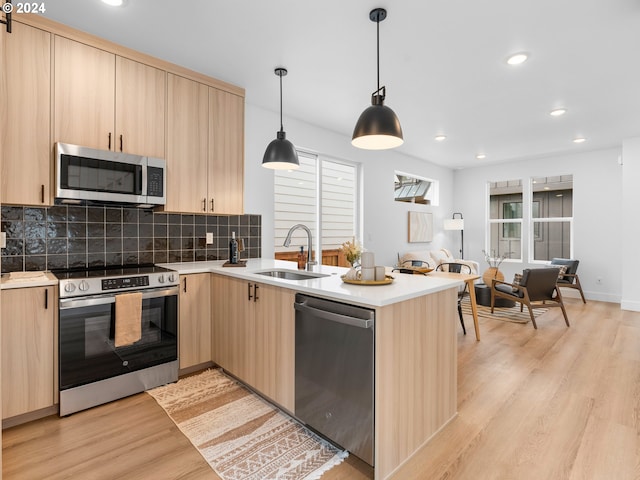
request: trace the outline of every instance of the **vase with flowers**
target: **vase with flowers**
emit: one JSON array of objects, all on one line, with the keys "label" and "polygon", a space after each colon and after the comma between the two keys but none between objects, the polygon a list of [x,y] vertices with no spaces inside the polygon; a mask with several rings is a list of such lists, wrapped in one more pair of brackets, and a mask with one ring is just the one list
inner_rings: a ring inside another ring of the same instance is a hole
[{"label": "vase with flowers", "polygon": [[344,256],[346,260],[351,266],[350,270],[345,274],[345,278],[350,280],[354,280],[358,278],[357,263],[361,256],[362,251],[362,247],[353,237],[352,241],[347,241],[342,244],[340,249]]},{"label": "vase with flowers", "polygon": [[493,250],[489,253],[482,249],[482,253],[484,254],[485,260],[488,263],[489,267],[482,275],[483,280],[486,285],[491,286],[493,279],[500,281],[504,281],[504,274],[498,269],[504,260],[510,257],[511,252],[507,252],[500,255],[497,255],[495,250]]}]

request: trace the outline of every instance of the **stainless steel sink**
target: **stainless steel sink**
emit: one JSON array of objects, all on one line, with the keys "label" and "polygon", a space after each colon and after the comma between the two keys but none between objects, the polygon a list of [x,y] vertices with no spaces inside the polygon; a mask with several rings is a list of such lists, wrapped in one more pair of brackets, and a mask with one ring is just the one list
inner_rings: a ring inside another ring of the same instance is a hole
[{"label": "stainless steel sink", "polygon": [[282,269],[273,269],[275,270],[270,270],[255,272],[256,274],[268,276],[275,278],[285,279],[290,280],[305,280],[324,277],[330,276],[326,274],[302,271],[297,271]]}]

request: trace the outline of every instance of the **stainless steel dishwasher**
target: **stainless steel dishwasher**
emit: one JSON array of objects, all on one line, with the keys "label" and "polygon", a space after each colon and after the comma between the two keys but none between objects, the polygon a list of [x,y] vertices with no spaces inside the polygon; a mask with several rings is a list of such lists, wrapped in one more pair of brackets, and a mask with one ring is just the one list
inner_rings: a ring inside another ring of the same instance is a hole
[{"label": "stainless steel dishwasher", "polygon": [[299,294],[295,296],[295,416],[310,427],[373,466],[374,462],[374,330],[375,314],[374,310],[349,305]]}]

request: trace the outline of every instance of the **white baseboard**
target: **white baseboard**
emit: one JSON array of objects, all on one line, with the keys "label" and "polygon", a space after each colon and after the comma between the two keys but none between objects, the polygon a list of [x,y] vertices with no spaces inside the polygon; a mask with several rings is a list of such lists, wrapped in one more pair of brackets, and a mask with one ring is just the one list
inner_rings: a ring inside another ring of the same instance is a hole
[{"label": "white baseboard", "polygon": [[[621,303],[621,294],[614,294],[598,292],[590,291],[584,291],[585,297],[587,301],[591,300],[598,301],[613,303]],[[576,290],[571,290],[566,288],[562,290],[562,294],[563,298],[581,298],[579,292]]]},{"label": "white baseboard", "polygon": [[622,310],[626,310],[640,312],[640,301],[627,301],[623,300],[621,303],[621,308]]}]

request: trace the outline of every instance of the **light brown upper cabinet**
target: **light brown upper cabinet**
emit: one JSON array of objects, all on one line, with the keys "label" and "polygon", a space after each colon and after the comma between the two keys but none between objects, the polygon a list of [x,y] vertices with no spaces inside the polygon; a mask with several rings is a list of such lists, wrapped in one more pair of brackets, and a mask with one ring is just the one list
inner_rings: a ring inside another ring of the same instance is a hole
[{"label": "light brown upper cabinet", "polygon": [[121,151],[129,153],[164,158],[166,72],[94,47],[55,35],[54,64],[54,135],[55,141],[80,145],[104,150]]},{"label": "light brown upper cabinet", "polygon": [[209,88],[209,153],[210,157],[209,170],[209,213],[243,214],[244,174],[244,98],[215,88]]},{"label": "light brown upper cabinet", "polygon": [[207,213],[208,204],[207,179],[208,141],[207,137],[208,123],[208,87],[195,81],[168,73],[167,137],[167,201],[165,207],[166,211]]},{"label": "light brown upper cabinet", "polygon": [[167,203],[164,210],[197,213],[243,214],[244,156],[244,98],[173,74],[168,73],[167,142]]},{"label": "light brown upper cabinet", "polygon": [[2,64],[0,71],[0,96],[2,103],[0,110],[0,143],[2,147],[0,203],[8,203],[30,205],[50,205],[52,200],[50,189],[52,170],[52,146],[50,138],[51,92],[51,36],[48,32],[13,21],[12,34],[1,33],[0,52]]}]

